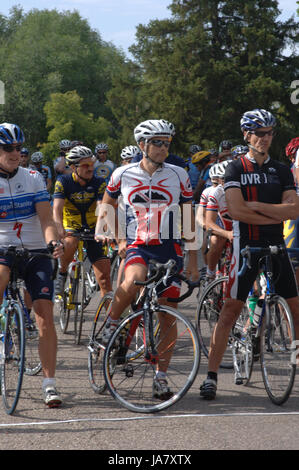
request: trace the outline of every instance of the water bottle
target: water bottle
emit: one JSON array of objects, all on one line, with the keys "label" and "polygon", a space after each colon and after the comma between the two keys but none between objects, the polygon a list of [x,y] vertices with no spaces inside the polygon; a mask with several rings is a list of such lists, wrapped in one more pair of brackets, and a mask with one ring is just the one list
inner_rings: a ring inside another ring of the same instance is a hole
[{"label": "water bottle", "polygon": [[253,325],[257,326],[259,325],[262,312],[263,306],[263,299],[259,299],[257,302],[254,312],[253,321]]},{"label": "water bottle", "polygon": [[253,295],[248,298],[248,303],[249,313],[251,324],[253,321],[254,313],[257,303],[259,299],[256,295]]}]

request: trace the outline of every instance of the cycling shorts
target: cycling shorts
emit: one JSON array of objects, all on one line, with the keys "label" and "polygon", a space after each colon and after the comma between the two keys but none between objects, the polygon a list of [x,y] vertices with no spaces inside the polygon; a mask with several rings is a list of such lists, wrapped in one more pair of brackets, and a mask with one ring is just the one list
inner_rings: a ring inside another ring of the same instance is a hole
[{"label": "cycling shorts", "polygon": [[[297,220],[288,220],[284,222],[284,240],[287,248],[299,248],[299,218],[295,219]],[[293,266],[296,270],[299,266],[299,254],[291,253],[290,256]]]},{"label": "cycling shorts", "polygon": [[[128,246],[127,249],[125,264],[125,269],[129,266],[135,264],[141,264],[149,267],[149,262],[152,258],[160,263],[165,263],[170,259],[176,260],[177,273],[181,273],[183,270],[183,254],[181,246],[177,243],[173,242],[171,243],[165,243],[161,245],[150,245]],[[180,296],[181,281],[175,274],[169,277],[166,287],[162,282],[158,287],[157,290],[159,297],[167,297],[176,298]]]},{"label": "cycling shorts", "polygon": [[[248,268],[243,276],[238,276],[238,272],[241,270],[243,263],[243,258],[240,251],[249,243],[241,244],[238,238],[234,238],[233,246],[233,250],[228,283],[227,297],[245,302],[250,291],[258,274],[260,266],[259,262],[260,258],[260,254],[251,254],[251,269]],[[293,266],[287,253],[276,256],[273,256],[273,268],[275,284],[275,292],[279,295],[286,299],[298,296],[297,283],[295,277]],[[250,246],[261,246],[269,247],[269,245],[276,245],[283,244],[283,240],[280,240],[263,245],[259,242],[254,245],[251,242]]]},{"label": "cycling shorts", "polygon": [[[97,260],[108,258],[107,253],[107,246],[102,244],[101,242],[97,242],[94,240],[87,240],[83,242],[86,249],[87,256],[91,264],[94,264]],[[73,233],[69,230],[67,232],[69,237]]]},{"label": "cycling shorts", "polygon": [[[19,263],[19,278],[25,280],[25,286],[31,297],[32,301],[43,299],[53,301],[54,293],[54,283],[52,278],[53,270],[53,265],[51,259],[38,256],[32,259]],[[13,257],[9,255],[0,257],[0,264],[5,265],[11,268],[13,261]],[[48,250],[37,250],[39,253],[44,251],[48,254]],[[31,250],[32,255],[35,250]]]}]

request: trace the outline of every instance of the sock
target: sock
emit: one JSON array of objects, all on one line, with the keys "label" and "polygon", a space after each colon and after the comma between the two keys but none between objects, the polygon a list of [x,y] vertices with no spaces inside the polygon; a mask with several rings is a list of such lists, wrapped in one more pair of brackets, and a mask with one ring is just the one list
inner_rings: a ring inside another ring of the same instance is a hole
[{"label": "sock", "polygon": [[52,386],[55,387],[56,385],[56,379],[54,378],[46,378],[43,380],[43,384],[42,387],[44,391],[48,386]]},{"label": "sock", "polygon": [[214,277],[216,273],[216,270],[211,271],[207,266],[207,271],[206,273],[208,277]]},{"label": "sock", "polygon": [[207,378],[210,379],[211,379],[217,382],[217,374],[216,372],[208,371]]}]

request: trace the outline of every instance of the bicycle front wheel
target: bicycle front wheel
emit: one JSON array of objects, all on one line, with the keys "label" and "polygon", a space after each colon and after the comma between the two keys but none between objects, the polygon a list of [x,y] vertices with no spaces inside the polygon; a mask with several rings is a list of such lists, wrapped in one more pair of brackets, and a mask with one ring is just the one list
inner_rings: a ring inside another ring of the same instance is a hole
[{"label": "bicycle front wheel", "polygon": [[[197,310],[197,328],[200,344],[204,354],[208,359],[211,339],[215,326],[218,321],[220,312],[226,298],[227,285],[228,279],[227,275],[213,280],[205,289],[199,299]],[[231,369],[233,368],[233,362],[230,348],[229,346],[225,353],[220,367]]]},{"label": "bicycle front wheel", "polygon": [[[164,410],[182,398],[192,385],[198,372],[200,360],[200,348],[197,334],[190,321],[179,312],[169,307],[161,306],[158,312],[153,312],[151,322],[153,333],[153,344],[158,356],[153,356],[153,350],[148,343],[144,343],[145,333],[143,317],[143,310],[133,313],[124,319],[110,339],[105,352],[104,361],[104,371],[106,383],[111,394],[121,405],[134,412],[150,413]],[[172,395],[162,401],[154,397],[153,386],[156,370],[167,372],[167,381]]]},{"label": "bicycle front wheel", "polygon": [[83,322],[84,318],[84,310],[86,306],[87,302],[86,295],[86,280],[85,278],[86,274],[83,265],[79,265],[78,268],[77,276],[75,280],[76,284],[76,294],[75,298],[76,300],[75,304],[74,317],[74,330],[75,344],[79,345],[81,340]]},{"label": "bicycle front wheel", "polygon": [[73,274],[72,277],[69,271],[67,275],[63,295],[64,296],[57,296],[55,301],[58,306],[59,314],[59,320],[60,326],[62,333],[66,333],[68,328],[70,313],[74,306],[72,303],[74,295]]},{"label": "bicycle front wheel", "polygon": [[101,299],[94,319],[88,347],[88,373],[91,386],[94,391],[99,394],[103,393],[107,388],[104,376],[103,367],[103,363],[105,348],[101,341],[102,332],[108,316],[109,308],[113,298],[113,293],[109,292]]},{"label": "bicycle front wheel", "polygon": [[25,371],[26,375],[33,376],[38,374],[42,369],[42,365],[40,361],[39,350],[39,332],[35,322],[27,312],[27,316],[25,322],[25,330],[26,346]]},{"label": "bicycle front wheel", "polygon": [[4,355],[3,362],[1,366],[1,387],[3,403],[7,414],[11,414],[15,411],[19,398],[21,390],[24,370],[25,358],[25,333],[23,312],[17,303],[13,303],[6,311],[6,321],[4,335]]},{"label": "bicycle front wheel", "polygon": [[274,404],[279,405],[283,404],[289,397],[293,386],[296,370],[296,359],[294,356],[295,333],[292,316],[288,305],[284,298],[276,296],[268,302],[269,314],[264,316],[261,332],[260,343],[261,350],[260,355],[262,374],[265,388],[270,399]]}]

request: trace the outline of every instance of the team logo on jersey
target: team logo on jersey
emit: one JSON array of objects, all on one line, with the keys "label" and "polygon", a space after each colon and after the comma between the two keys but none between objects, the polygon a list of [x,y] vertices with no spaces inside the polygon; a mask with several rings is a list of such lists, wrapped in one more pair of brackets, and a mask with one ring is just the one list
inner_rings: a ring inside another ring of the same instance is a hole
[{"label": "team logo on jersey", "polygon": [[24,192],[24,188],[22,184],[22,182],[21,184],[20,182],[16,184],[15,189],[16,193],[19,193]]},{"label": "team logo on jersey", "polygon": [[2,211],[0,214],[0,218],[6,218],[8,214],[7,213],[6,211]]},{"label": "team logo on jersey", "polygon": [[153,186],[151,187],[147,186],[143,186],[135,189],[129,194],[128,199],[129,204],[133,206],[138,206],[140,203],[144,208],[144,206],[156,204],[159,205],[163,205],[167,206],[171,205],[173,198],[170,192],[164,188],[157,186]]}]

